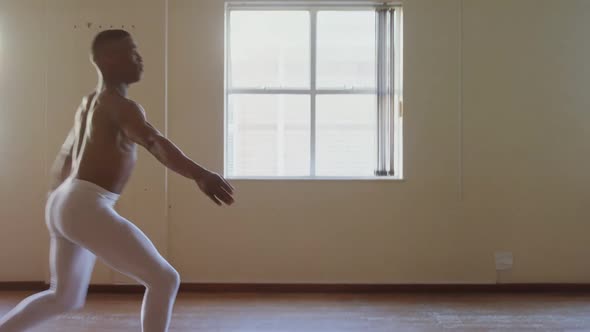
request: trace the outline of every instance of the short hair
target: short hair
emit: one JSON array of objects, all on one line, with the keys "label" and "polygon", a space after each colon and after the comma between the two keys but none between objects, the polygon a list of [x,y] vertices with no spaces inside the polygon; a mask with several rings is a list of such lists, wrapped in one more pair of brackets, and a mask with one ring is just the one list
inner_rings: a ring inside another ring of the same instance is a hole
[{"label": "short hair", "polygon": [[130,33],[124,30],[120,29],[111,29],[109,30],[105,30],[98,33],[93,40],[91,47],[92,55],[95,56],[104,48],[104,46],[112,42],[118,41],[126,38],[131,37]]}]

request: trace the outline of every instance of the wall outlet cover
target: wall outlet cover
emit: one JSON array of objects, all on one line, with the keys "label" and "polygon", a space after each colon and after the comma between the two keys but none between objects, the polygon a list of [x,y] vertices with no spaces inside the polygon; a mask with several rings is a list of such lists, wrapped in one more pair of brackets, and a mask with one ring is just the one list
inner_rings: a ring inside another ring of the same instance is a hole
[{"label": "wall outlet cover", "polygon": [[495,256],[496,270],[500,271],[501,270],[508,270],[512,268],[513,264],[513,256],[512,252],[502,251],[497,251],[499,252],[495,252]]}]

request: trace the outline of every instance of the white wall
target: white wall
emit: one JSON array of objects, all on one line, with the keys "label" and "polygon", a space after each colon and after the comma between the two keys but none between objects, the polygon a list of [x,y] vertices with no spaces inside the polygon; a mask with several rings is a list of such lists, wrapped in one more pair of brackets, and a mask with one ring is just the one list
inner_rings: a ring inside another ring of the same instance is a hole
[{"label": "white wall", "polygon": [[[560,2],[545,0],[406,0],[405,5],[405,181],[236,181],[238,203],[232,209],[217,209],[198,193],[194,184],[173,174],[168,176],[146,153],[141,156],[140,166],[121,204],[121,212],[143,228],[181,273],[185,282],[484,283],[496,282],[493,255],[494,250],[514,251],[515,269],[500,276],[502,282],[584,282],[590,280],[589,247],[586,240],[588,165],[587,109],[590,100],[585,91],[590,79],[585,63],[590,51],[585,32],[590,28],[590,2],[579,0]],[[0,280],[40,280],[46,276],[47,235],[42,222],[46,159],[56,151],[81,94],[94,87],[93,72],[85,57],[87,43],[97,28],[72,29],[76,23],[133,24],[147,63],[147,77],[132,93],[144,105],[152,121],[163,130],[167,121],[168,135],[190,155],[212,169],[223,170],[223,0],[168,0],[168,26],[164,0],[104,2],[98,5],[87,1],[8,0],[0,3],[0,147],[4,157],[0,167],[0,219],[5,226],[0,234]],[[120,282],[126,280],[100,267],[93,282]],[[166,28],[168,40],[168,99],[165,94],[165,62]],[[32,23],[23,20],[32,15],[39,18]]]}]

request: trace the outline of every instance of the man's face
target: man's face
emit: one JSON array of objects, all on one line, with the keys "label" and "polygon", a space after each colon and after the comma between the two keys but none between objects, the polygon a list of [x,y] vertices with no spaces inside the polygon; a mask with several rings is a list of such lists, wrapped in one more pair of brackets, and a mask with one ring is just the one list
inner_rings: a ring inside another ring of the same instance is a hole
[{"label": "man's face", "polygon": [[127,83],[134,83],[140,81],[143,71],[143,60],[139,52],[136,44],[130,36],[120,41],[115,61],[115,69],[121,79]]}]

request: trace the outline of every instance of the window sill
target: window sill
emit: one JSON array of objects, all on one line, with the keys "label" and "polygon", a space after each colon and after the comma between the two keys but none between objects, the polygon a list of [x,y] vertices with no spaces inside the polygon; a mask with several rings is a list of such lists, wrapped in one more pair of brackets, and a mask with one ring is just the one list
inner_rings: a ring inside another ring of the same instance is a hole
[{"label": "window sill", "polygon": [[228,176],[227,179],[231,181],[386,181],[405,182],[405,179],[403,177],[391,176],[377,176],[355,177],[271,177],[249,176]]}]

